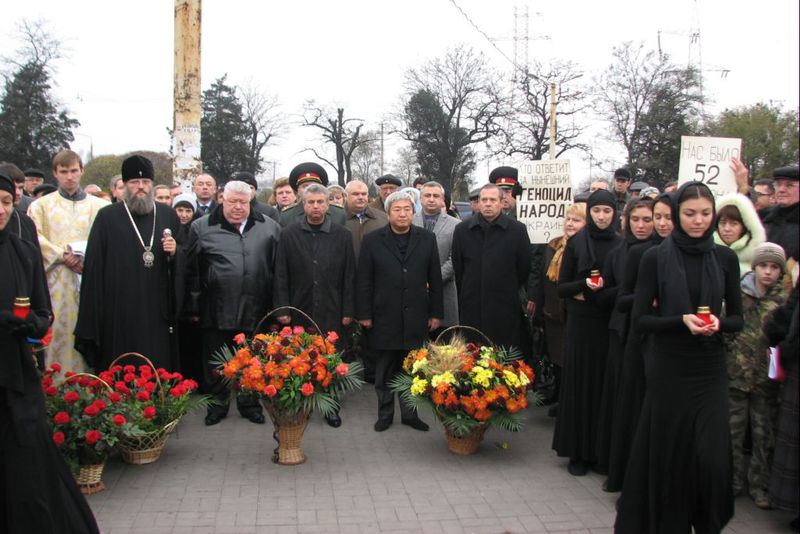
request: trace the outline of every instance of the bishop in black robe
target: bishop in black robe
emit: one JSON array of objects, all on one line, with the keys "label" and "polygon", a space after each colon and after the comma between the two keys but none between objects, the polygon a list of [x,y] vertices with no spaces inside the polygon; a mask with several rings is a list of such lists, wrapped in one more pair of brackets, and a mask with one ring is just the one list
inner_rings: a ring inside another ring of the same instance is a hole
[{"label": "bishop in black robe", "polygon": [[152,250],[154,257],[153,266],[147,267],[143,258],[144,249],[133,227],[123,201],[102,208],[98,213],[89,236],[84,266],[78,319],[75,331],[76,347],[96,370],[106,369],[117,356],[127,352],[137,352],[149,358],[155,366],[174,371],[177,366],[177,346],[175,328],[180,293],[183,258],[180,246],[173,257],[163,250],[162,241],[165,229],[169,229],[174,237],[178,233],[180,224],[176,214],[170,207],[156,202],[155,210],[145,215],[131,214],[144,244],[149,245],[155,217],[155,231]]}]

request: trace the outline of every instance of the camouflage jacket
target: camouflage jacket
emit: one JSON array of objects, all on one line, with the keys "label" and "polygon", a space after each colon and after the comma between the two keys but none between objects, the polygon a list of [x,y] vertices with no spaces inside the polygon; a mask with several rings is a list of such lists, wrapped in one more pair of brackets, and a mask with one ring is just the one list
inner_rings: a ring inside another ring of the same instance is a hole
[{"label": "camouflage jacket", "polygon": [[768,368],[769,364],[767,339],[762,332],[762,324],[769,312],[779,307],[786,300],[786,293],[781,283],[774,284],[765,295],[760,295],[755,283],[755,273],[751,270],[741,280],[744,327],[740,332],[725,336],[729,382],[729,387],[748,392],[760,392],[764,394],[775,394],[779,385],[768,377]]}]

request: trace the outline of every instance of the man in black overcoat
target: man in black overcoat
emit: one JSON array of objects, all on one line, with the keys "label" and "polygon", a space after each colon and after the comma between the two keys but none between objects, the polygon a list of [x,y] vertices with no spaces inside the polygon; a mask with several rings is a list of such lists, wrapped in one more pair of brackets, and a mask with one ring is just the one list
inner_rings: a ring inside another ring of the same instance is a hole
[{"label": "man in black overcoat", "polygon": [[[376,356],[375,385],[379,405],[378,419],[373,428],[378,432],[386,430],[393,423],[394,397],[387,384],[401,370],[402,362],[409,350],[421,347],[428,337],[428,332],[439,328],[443,315],[443,298],[441,272],[436,239],[432,232],[412,225],[415,203],[410,194],[398,191],[386,198],[386,208],[389,224],[366,235],[363,240],[359,257],[357,283],[357,317],[361,325],[368,330],[370,346]],[[418,430],[428,430],[428,425],[421,421],[413,410],[401,400],[401,422]]]},{"label": "man in black overcoat", "polygon": [[531,263],[530,243],[525,225],[502,214],[502,194],[498,186],[488,183],[481,190],[479,200],[479,213],[458,225],[454,231],[452,251],[452,257],[458,291],[459,313],[460,324],[476,328],[488,336],[495,345],[506,347],[519,347],[522,313],[519,297],[520,287],[526,287]]},{"label": "man in black overcoat", "polygon": [[787,259],[792,257],[796,261],[800,260],[800,199],[800,172],[797,165],[790,165],[773,170],[773,176],[774,180],[776,205],[764,210],[763,220],[769,241],[781,245],[785,250]]},{"label": "man in black overcoat", "polygon": [[[337,332],[339,349],[344,345],[344,327],[351,323],[355,314],[355,256],[350,232],[344,226],[333,224],[327,213],[329,204],[327,188],[320,184],[313,184],[304,189],[302,206],[307,217],[286,227],[278,244],[275,268],[274,303],[276,307],[291,306],[300,309],[311,317],[321,330],[320,334],[324,336],[331,331]],[[286,309],[277,319],[282,324],[294,323],[312,327],[304,316]],[[341,417],[336,414],[325,419],[331,427],[341,426]]]}]

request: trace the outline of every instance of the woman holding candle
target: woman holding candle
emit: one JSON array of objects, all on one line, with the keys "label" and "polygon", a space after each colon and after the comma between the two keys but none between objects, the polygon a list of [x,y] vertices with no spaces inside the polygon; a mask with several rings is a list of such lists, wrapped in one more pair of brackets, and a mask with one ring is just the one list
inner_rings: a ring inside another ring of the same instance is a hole
[{"label": "woman holding candle", "polygon": [[[641,260],[631,320],[641,334],[653,334],[652,367],[648,370],[647,389],[620,500],[615,530],[619,534],[692,532],[707,534],[720,533],[733,514],[733,503],[727,373],[721,333],[740,331],[743,325],[738,259],[731,250],[714,244],[714,197],[706,185],[690,181],[676,192],[672,212],[675,229],[661,245],[646,252]],[[697,309],[704,306],[710,307],[710,325],[697,316]],[[720,317],[724,301],[726,317]]]},{"label": "woman holding candle", "polygon": [[47,422],[42,387],[26,337],[41,338],[50,324],[50,311],[41,255],[32,243],[20,239],[8,226],[15,195],[15,185],[9,176],[0,174],[0,293],[0,532],[20,533],[98,533],[92,513],[79,491],[67,466],[53,442]]},{"label": "woman holding candle", "polygon": [[597,190],[589,196],[587,204],[587,225],[567,243],[559,273],[558,296],[565,299],[567,319],[564,359],[558,414],[553,441],[553,448],[560,456],[569,458],[568,471],[575,476],[583,476],[597,460],[596,444],[598,411],[602,390],[603,377],[608,347],[608,325],[610,310],[602,308],[596,296],[604,283],[601,272],[592,277],[592,271],[601,270],[608,255],[621,241],[612,226],[616,216],[614,195],[606,190]]},{"label": "woman holding candle", "polygon": [[599,415],[597,445],[598,461],[596,471],[607,472],[610,454],[611,436],[615,415],[616,401],[622,368],[624,348],[629,328],[629,313],[621,310],[616,305],[621,295],[620,291],[624,278],[627,258],[631,249],[637,245],[650,242],[654,230],[653,217],[653,201],[648,198],[636,198],[627,203],[623,214],[624,226],[624,241],[611,252],[606,260],[604,286],[599,295],[600,304],[612,310],[608,325],[609,333],[608,352]]},{"label": "woman holding candle", "polygon": [[[623,355],[620,383],[617,389],[609,455],[608,477],[603,486],[604,491],[616,492],[621,490],[627,464],[645,392],[645,355],[652,352],[648,338],[638,332],[630,323]],[[663,193],[655,199],[653,210],[654,231],[648,241],[633,246],[627,254],[624,276],[616,306],[621,313],[629,314],[633,305],[635,288],[642,257],[647,250],[658,245],[671,234],[674,227],[672,221],[672,193]]]}]

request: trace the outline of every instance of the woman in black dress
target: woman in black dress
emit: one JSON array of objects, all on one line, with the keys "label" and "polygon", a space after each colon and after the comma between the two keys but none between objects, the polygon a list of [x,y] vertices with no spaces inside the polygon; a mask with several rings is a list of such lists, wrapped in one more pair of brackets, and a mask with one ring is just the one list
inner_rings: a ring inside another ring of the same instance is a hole
[{"label": "woman in black dress", "polygon": [[[50,311],[42,260],[36,246],[14,234],[8,224],[13,207],[15,189],[13,181],[0,173],[0,294],[0,532],[48,534],[55,533],[78,534],[99,532],[93,515],[52,439],[52,433],[47,423],[42,387],[26,337],[41,338],[50,324]],[[14,315],[15,302],[18,297],[27,297],[31,303],[26,319]]]},{"label": "woman in black dress", "polygon": [[[621,491],[631,446],[633,441],[645,392],[645,374],[644,357],[646,338],[633,327],[628,320],[629,328],[622,360],[620,382],[616,392],[616,396],[609,454],[608,478],[603,485],[603,490],[609,492]],[[617,300],[616,309],[628,316],[633,306],[634,294],[640,262],[645,252],[651,248],[660,244],[673,231],[672,214],[672,197],[670,193],[663,193],[656,198],[653,208],[654,231],[648,241],[632,246],[627,255],[624,276]]]},{"label": "woman in black dress", "polygon": [[602,278],[596,283],[591,280],[592,270],[601,270],[610,251],[621,242],[613,227],[615,216],[615,196],[607,190],[597,190],[589,196],[587,204],[587,225],[569,241],[565,249],[559,276],[558,296],[566,301],[567,324],[566,328],[565,361],[562,376],[558,415],[554,432],[553,447],[559,456],[569,458],[568,471],[575,476],[583,476],[597,460],[596,440],[599,402],[601,398],[606,356],[608,351],[608,323],[610,310],[601,307],[596,294],[604,287]]},{"label": "woman in black dress", "polygon": [[[733,503],[727,372],[721,333],[739,331],[743,325],[738,259],[731,249],[714,245],[714,197],[703,183],[689,182],[676,192],[672,215],[676,228],[661,245],[646,252],[641,262],[631,320],[641,334],[653,333],[652,366],[647,373],[647,390],[623,486],[615,528],[616,534],[690,533],[693,526],[697,534],[718,534],[733,515]],[[701,306],[711,309],[707,317],[697,314]],[[721,317],[724,302],[725,317]]]},{"label": "woman in black dress", "polygon": [[649,243],[653,232],[653,201],[648,198],[637,198],[628,202],[624,211],[624,241],[609,254],[604,271],[604,287],[599,296],[600,304],[612,310],[608,326],[609,330],[608,352],[603,385],[598,426],[597,450],[598,458],[596,472],[607,472],[609,462],[612,430],[615,417],[616,402],[622,369],[623,355],[628,331],[629,313],[621,310],[616,306],[621,294],[620,290],[623,283],[627,259],[632,248],[643,243]]}]

